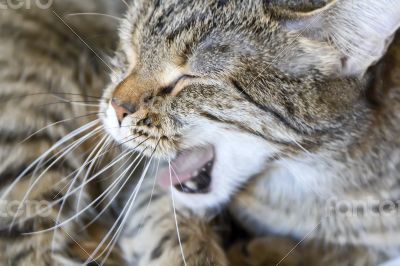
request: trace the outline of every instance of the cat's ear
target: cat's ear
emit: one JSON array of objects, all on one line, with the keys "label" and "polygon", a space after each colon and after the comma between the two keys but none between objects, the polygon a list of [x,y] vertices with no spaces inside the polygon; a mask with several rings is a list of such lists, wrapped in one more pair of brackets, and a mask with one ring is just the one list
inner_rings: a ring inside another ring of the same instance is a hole
[{"label": "cat's ear", "polygon": [[[322,56],[328,60],[330,64],[338,66],[341,75],[362,75],[367,69],[371,65],[382,57],[386,51],[388,46],[391,42],[396,31],[400,26],[400,0],[335,0],[326,6],[318,10],[308,13],[297,13],[290,19],[285,21],[285,26],[291,31],[297,32],[303,40],[308,40],[311,45],[315,45],[318,43],[325,45],[323,51],[327,53]],[[334,61],[337,60],[337,65]]]}]

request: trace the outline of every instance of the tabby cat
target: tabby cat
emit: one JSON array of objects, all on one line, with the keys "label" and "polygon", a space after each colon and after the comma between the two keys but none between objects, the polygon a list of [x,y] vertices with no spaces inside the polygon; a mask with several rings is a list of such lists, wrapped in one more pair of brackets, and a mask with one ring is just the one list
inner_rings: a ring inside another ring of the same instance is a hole
[{"label": "tabby cat", "polygon": [[[0,260],[11,265],[159,265],[376,265],[400,255],[399,193],[400,153],[400,37],[395,36],[400,24],[400,0],[275,1],[259,0],[209,0],[189,1],[167,0],[135,0],[122,3],[123,17],[117,8],[97,3],[96,10],[120,22],[118,43],[114,43],[112,26],[97,19],[67,23],[58,13],[75,6],[83,12],[94,12],[78,2],[56,1],[52,10],[3,10],[0,19],[0,78],[3,103],[1,117],[1,157],[2,205],[7,215],[2,215],[1,248]],[[52,205],[25,214],[26,202],[43,201]],[[75,25],[86,36],[99,33],[100,39],[89,44],[74,29]],[[110,65],[99,52],[115,47]],[[102,86],[107,87],[101,99],[97,96]],[[9,206],[14,201],[18,203],[11,214]],[[54,97],[63,103],[47,103]],[[100,111],[92,111],[100,99]]]}]

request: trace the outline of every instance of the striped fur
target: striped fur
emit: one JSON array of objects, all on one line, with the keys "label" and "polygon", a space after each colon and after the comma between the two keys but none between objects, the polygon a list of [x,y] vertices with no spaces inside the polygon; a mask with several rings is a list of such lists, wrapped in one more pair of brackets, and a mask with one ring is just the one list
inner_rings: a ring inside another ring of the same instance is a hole
[{"label": "striped fur", "polygon": [[[293,6],[304,1],[166,1],[135,1],[121,26],[120,35],[121,44],[114,61],[117,72],[103,96],[104,124],[115,129],[107,131],[119,142],[131,135],[125,146],[143,153],[168,160],[200,147],[212,144],[215,154],[212,183],[207,193],[190,194],[173,190],[180,214],[187,208],[204,219],[206,211],[228,207],[230,215],[251,235],[268,238],[244,243],[241,257],[235,248],[228,254],[233,263],[240,265],[276,265],[281,258],[290,265],[376,265],[393,256],[399,256],[398,190],[399,159],[399,82],[395,77],[398,72],[398,39],[392,44],[389,57],[374,65],[385,54],[399,25],[400,6],[398,1],[339,0],[330,2],[319,10],[303,13]],[[170,243],[170,235],[159,234],[151,223],[146,223],[141,233],[127,238],[128,256],[138,265],[163,262],[160,253]],[[369,209],[364,209],[362,215],[343,212],[341,204],[355,205],[372,201]],[[119,126],[112,102],[130,107]],[[286,238],[302,242],[296,257],[286,261],[286,254],[296,245]],[[394,212],[387,215],[380,209],[385,201],[393,203]],[[198,241],[181,245],[186,258]],[[143,239],[144,249],[135,245],[135,239]],[[185,265],[184,256],[172,265]],[[166,253],[177,254],[173,245]]]},{"label": "striped fur", "polygon": [[[77,197],[68,197],[60,215],[62,197],[66,195],[72,180],[70,173],[82,166],[87,151],[101,136],[94,134],[75,149],[59,160],[48,160],[53,155],[57,158],[76,137],[60,146],[44,158],[39,168],[28,166],[47,151],[50,147],[77,128],[97,118],[98,112],[99,92],[107,80],[105,66],[59,18],[63,18],[70,27],[78,26],[80,33],[87,37],[106,34],[110,38],[93,39],[89,42],[91,46],[100,51],[106,52],[111,50],[113,42],[111,28],[107,28],[108,20],[102,24],[100,19],[65,17],[66,12],[94,12],[89,2],[86,8],[80,1],[69,2],[68,11],[65,7],[65,1],[56,1],[49,10],[43,10],[38,8],[1,10],[0,21],[0,95],[1,102],[0,127],[0,175],[1,191],[0,250],[0,265],[71,265],[85,262],[100,235],[108,229],[102,225],[96,226],[97,233],[80,232],[81,225],[77,222],[70,223],[53,233],[53,231],[45,232],[41,234],[30,234],[54,226],[56,220],[62,220],[75,214]],[[119,265],[121,258],[112,257],[106,265]],[[83,194],[84,203],[89,199],[90,191],[85,188]],[[94,123],[80,134],[83,135],[96,127]],[[43,215],[39,211],[52,203],[49,207]],[[14,217],[15,212],[20,207],[22,214]],[[101,13],[100,4],[92,3],[92,7],[97,5]],[[80,246],[88,251],[83,252]],[[23,198],[25,203],[20,205]]]},{"label": "striped fur", "polygon": [[[383,215],[379,205],[386,199],[396,203],[393,208],[398,210],[399,137],[399,39],[392,36],[397,28],[398,3],[393,0],[385,0],[374,6],[388,13],[388,19],[378,25],[388,31],[378,31],[371,22],[378,19],[372,0],[353,6],[344,0],[324,1],[201,0],[197,1],[157,0],[122,1],[114,5],[107,1],[56,0],[50,9],[1,9],[0,24],[0,150],[0,212],[0,258],[1,265],[217,265],[375,265],[400,253],[398,217]],[[211,191],[201,195],[187,195],[174,189],[164,190],[156,185],[158,170],[179,153],[204,144],[213,144],[217,157]],[[368,199],[379,202],[371,208],[378,216],[342,216],[336,202],[352,203]],[[114,98],[122,99],[136,108],[122,126],[118,125],[111,103]],[[40,213],[14,215],[10,209],[26,211],[42,203],[51,205]],[[368,59],[360,55],[376,43],[380,46]],[[366,69],[383,55],[394,38],[386,56],[376,66]],[[116,32],[112,22],[120,22],[118,45]],[[105,60],[105,53],[115,50],[112,60]],[[247,237],[237,242],[239,227]],[[65,17],[64,12],[90,14]],[[301,13],[317,7],[323,7],[318,12]],[[346,51],[346,40],[354,50]],[[108,13],[103,18],[92,12]],[[298,249],[290,252],[300,239]],[[358,20],[363,15],[368,15],[367,20]],[[326,9],[329,15],[320,20]]]}]

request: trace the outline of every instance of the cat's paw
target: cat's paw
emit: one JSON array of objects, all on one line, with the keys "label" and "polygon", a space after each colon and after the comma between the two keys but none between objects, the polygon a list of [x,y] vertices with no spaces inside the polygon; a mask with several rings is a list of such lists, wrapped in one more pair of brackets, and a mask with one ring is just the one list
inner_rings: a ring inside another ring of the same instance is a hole
[{"label": "cat's paw", "polygon": [[248,242],[241,242],[234,245],[227,252],[230,264],[233,266],[274,266],[279,264],[281,266],[294,266],[301,265],[304,259],[303,255],[297,247],[297,243],[291,240],[283,238],[267,237],[263,238],[259,238],[253,239]]},{"label": "cat's paw", "polygon": [[185,266],[183,265],[194,266],[224,266],[228,265],[225,253],[220,247],[212,234],[200,227],[194,227],[181,230],[180,234],[181,236],[181,245],[175,234],[172,234],[163,244],[158,246],[152,251],[150,263],[145,265],[157,266],[158,265]]},{"label": "cat's paw", "polygon": [[219,244],[219,240],[217,236],[213,231],[210,226],[202,222],[192,219],[181,219],[178,226],[179,230],[179,238],[175,224],[171,223],[170,216],[162,222],[158,223],[156,227],[152,227],[148,232],[146,226],[140,234],[128,241],[123,241],[121,245],[129,245],[134,248],[128,254],[129,265],[152,266],[166,265],[177,266],[185,265],[192,266],[224,266],[228,265],[225,253]]},{"label": "cat's paw", "polygon": [[378,252],[361,247],[347,246],[337,246],[325,243],[322,246],[321,242],[313,240],[297,241],[282,237],[266,237],[262,238],[256,238],[246,242],[237,243],[228,250],[227,255],[231,266],[301,266],[305,265],[310,266],[317,266],[322,265],[327,266],[376,265],[382,261],[384,255]]},{"label": "cat's paw", "polygon": [[224,266],[229,265],[226,258],[225,252],[220,245],[220,238],[215,232],[212,224],[199,218],[189,211],[181,209],[174,212],[172,206],[169,194],[161,191],[153,193],[153,199],[151,200],[144,194],[144,198],[140,200],[146,204],[138,204],[138,206],[144,206],[133,211],[128,224],[119,242],[127,260],[131,266],[157,266],[161,265],[170,266]]},{"label": "cat's paw", "polygon": [[[67,246],[68,253],[69,257],[74,258],[76,265],[82,265],[82,263],[89,263],[89,265],[123,266],[128,265],[124,259],[124,255],[119,245],[109,245],[109,241],[103,242],[104,237],[106,237],[108,232],[109,228],[97,224],[93,224],[79,236],[74,236],[74,238],[69,238]],[[65,263],[65,265],[71,265],[73,264]]]}]

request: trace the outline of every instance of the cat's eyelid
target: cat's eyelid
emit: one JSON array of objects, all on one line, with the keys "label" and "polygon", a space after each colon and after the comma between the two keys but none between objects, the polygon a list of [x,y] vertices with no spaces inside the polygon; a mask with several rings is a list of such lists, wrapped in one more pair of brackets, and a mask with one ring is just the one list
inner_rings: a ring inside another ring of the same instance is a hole
[{"label": "cat's eyelid", "polygon": [[186,79],[194,78],[195,76],[190,73],[191,72],[188,66],[177,66],[174,64],[169,64],[165,66],[164,70],[160,76],[160,84],[163,84],[164,86],[165,87],[161,88],[160,93],[164,95],[167,94],[176,94],[182,89],[177,89],[177,87],[180,87],[181,83]]},{"label": "cat's eyelid", "polygon": [[170,94],[173,96],[175,96],[179,94],[187,85],[191,80],[198,78],[199,77],[192,75],[190,75],[186,74],[188,75],[183,75],[176,80],[174,84],[173,88]]}]

